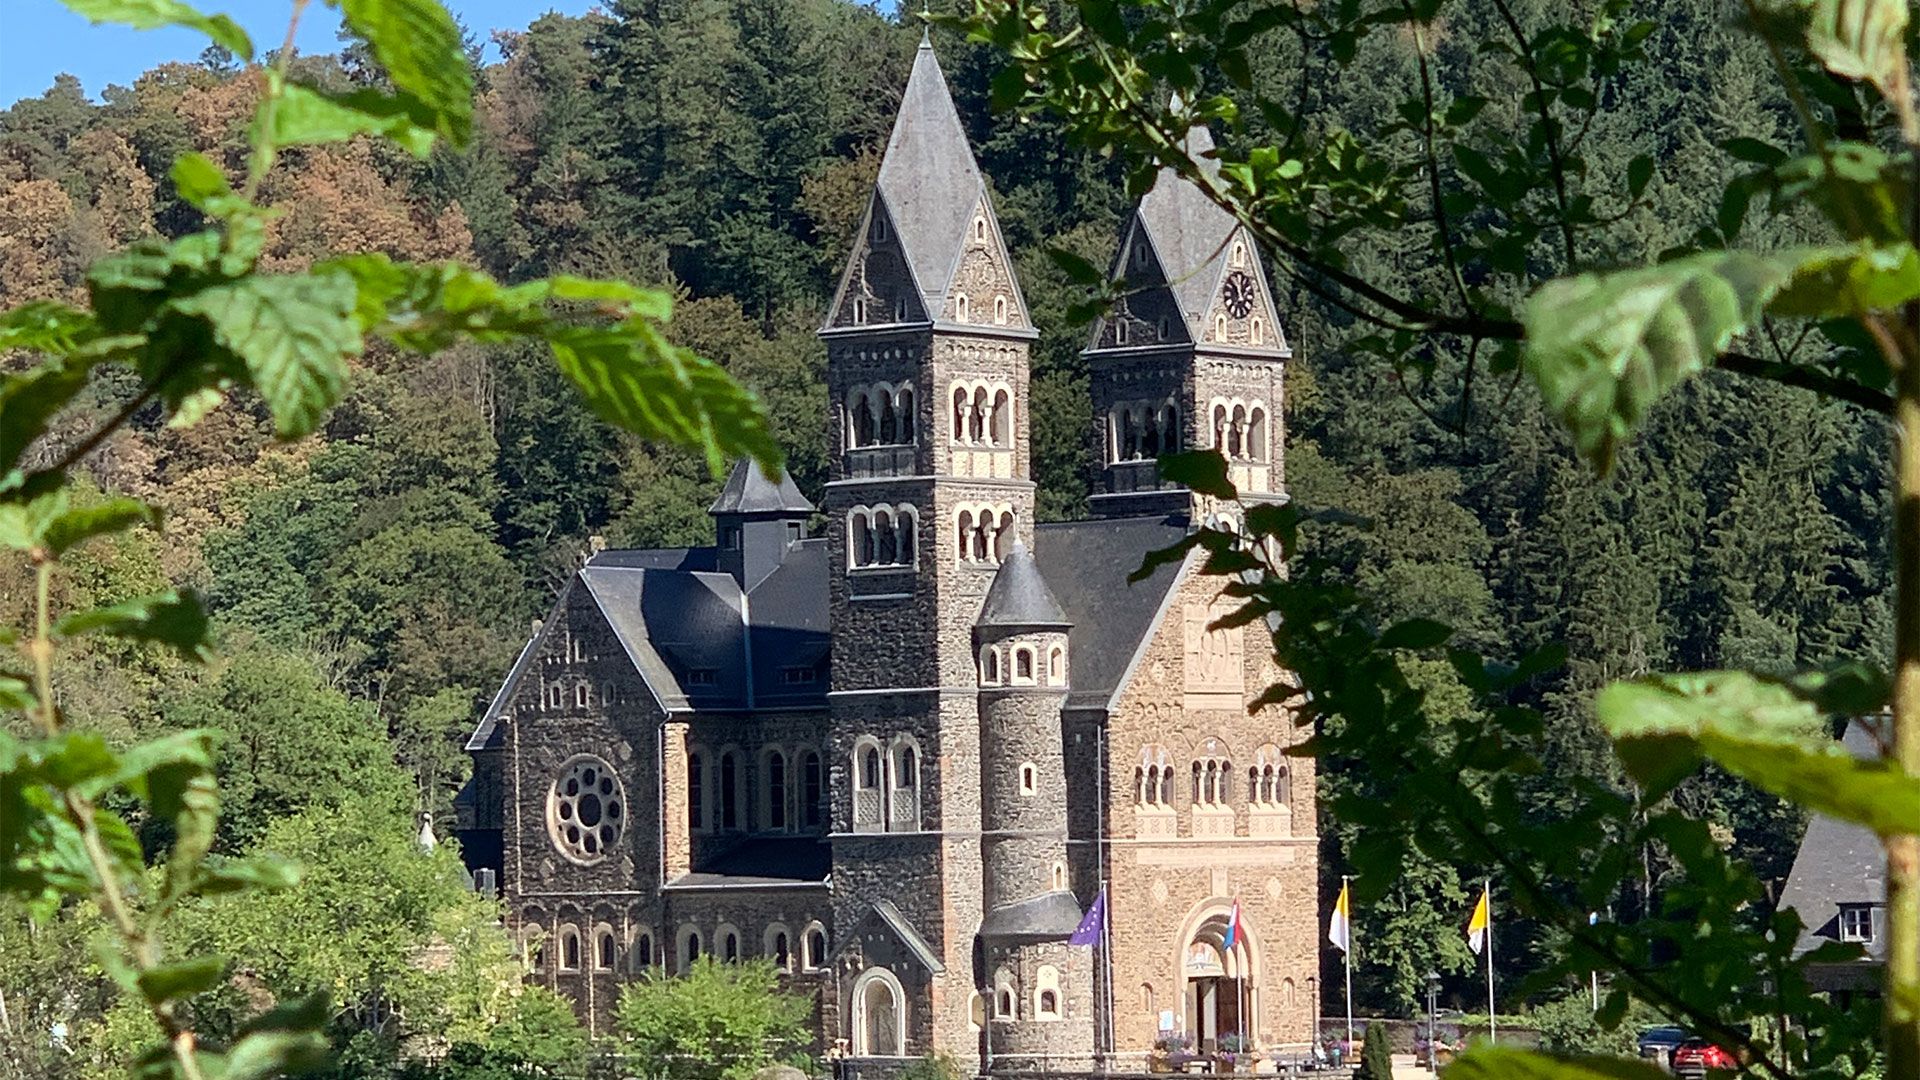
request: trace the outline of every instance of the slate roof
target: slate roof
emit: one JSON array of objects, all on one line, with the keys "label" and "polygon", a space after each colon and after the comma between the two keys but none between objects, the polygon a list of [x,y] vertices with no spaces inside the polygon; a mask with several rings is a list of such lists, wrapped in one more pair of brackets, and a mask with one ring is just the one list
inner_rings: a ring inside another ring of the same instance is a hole
[{"label": "slate roof", "polygon": [[1052,939],[1064,938],[1072,934],[1082,920],[1084,913],[1072,893],[1067,891],[1052,891],[1037,897],[996,908],[985,915],[978,932],[984,937],[1018,937]]},{"label": "slate roof", "polygon": [[997,571],[976,622],[979,627],[1065,627],[1069,622],[1024,542],[1016,538],[1012,549]]},{"label": "slate roof", "polygon": [[[1780,906],[1798,912],[1805,928],[1795,950],[1799,954],[1838,938],[1839,909],[1842,904],[1885,904],[1886,896],[1884,849],[1870,829],[1817,814],[1811,819],[1780,898]],[[1865,728],[1856,723],[1850,725],[1842,741],[1847,750],[1863,758],[1875,752]],[[1869,956],[1877,960],[1886,959],[1885,934],[1866,948]]]},{"label": "slate roof", "polygon": [[[714,570],[714,549],[609,550],[594,555],[570,586],[587,589],[660,706],[675,711],[731,711],[825,708],[830,665],[829,560],[824,537],[792,543],[781,566],[745,596],[732,576]],[[1130,586],[1126,579],[1148,552],[1174,544],[1187,532],[1183,516],[1094,520],[1036,525],[1034,552],[1010,558],[995,579],[981,617],[995,625],[1067,625],[1073,669],[1069,708],[1106,708],[1132,671],[1180,576],[1180,564],[1161,565],[1150,578]],[[550,618],[525,647],[466,745],[471,751],[498,747],[498,720],[554,620]]]},{"label": "slate roof", "polygon": [[878,175],[878,191],[929,312],[939,312],[965,243],[967,226],[986,189],[931,43],[923,40],[918,50]]},{"label": "slate roof", "polygon": [[[1217,293],[1229,259],[1228,239],[1238,226],[1235,218],[1171,168],[1162,168],[1149,192],[1141,199],[1115,257],[1112,276],[1125,278],[1133,228],[1145,233],[1192,341],[1202,341],[1206,333],[1205,318]],[[1191,127],[1184,142],[1188,154],[1208,177],[1219,176],[1219,161],[1209,156],[1216,145],[1204,124]],[[1277,320],[1271,329],[1275,343],[1270,349],[1284,355],[1290,352]],[[1262,292],[1266,290],[1264,275],[1256,273]]]},{"label": "slate roof", "polygon": [[816,508],[799,491],[790,474],[783,472],[778,482],[771,480],[757,462],[742,458],[734,464],[719,495],[709,510],[709,514],[811,514]]},{"label": "slate roof", "polygon": [[1131,585],[1126,581],[1148,552],[1173,545],[1187,533],[1186,519],[1177,516],[1124,518],[1036,525],[1034,559],[1069,619],[1070,683],[1069,707],[1107,708],[1142,655],[1148,634],[1170,602],[1172,590],[1181,573],[1179,563],[1162,565],[1149,578]]}]

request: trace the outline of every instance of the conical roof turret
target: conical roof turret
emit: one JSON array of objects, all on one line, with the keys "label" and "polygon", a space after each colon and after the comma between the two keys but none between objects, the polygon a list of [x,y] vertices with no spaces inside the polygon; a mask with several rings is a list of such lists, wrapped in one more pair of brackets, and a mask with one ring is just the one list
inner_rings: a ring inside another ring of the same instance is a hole
[{"label": "conical roof turret", "polygon": [[1044,579],[1034,558],[1022,541],[1016,538],[1010,552],[1000,565],[976,623],[976,627],[1065,627],[1071,625],[1061,606]]},{"label": "conical roof turret", "polygon": [[812,514],[816,508],[801,494],[789,473],[783,472],[778,482],[770,478],[757,462],[743,457],[734,464],[719,495],[708,511],[711,515],[738,514]]}]

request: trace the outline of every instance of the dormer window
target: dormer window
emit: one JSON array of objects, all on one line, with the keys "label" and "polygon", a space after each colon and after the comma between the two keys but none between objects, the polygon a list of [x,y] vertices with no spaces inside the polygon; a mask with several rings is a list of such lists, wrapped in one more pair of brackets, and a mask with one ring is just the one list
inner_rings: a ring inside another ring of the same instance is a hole
[{"label": "dormer window", "polygon": [[852,321],[856,324],[865,324],[868,320],[868,301],[864,298],[854,298],[852,305]]},{"label": "dormer window", "polygon": [[1264,344],[1264,323],[1261,317],[1256,316],[1251,319],[1250,326],[1250,343],[1257,346]]},{"label": "dormer window", "polygon": [[996,325],[1005,325],[1008,321],[1008,302],[1005,296],[996,296],[993,305],[993,317]]},{"label": "dormer window", "polygon": [[1164,342],[1170,339],[1170,323],[1168,317],[1162,316],[1159,320],[1157,326],[1157,339]]},{"label": "dormer window", "polygon": [[955,316],[957,322],[964,323],[970,321],[970,302],[968,296],[963,293],[955,297]]},{"label": "dormer window", "polygon": [[1129,321],[1123,317],[1115,320],[1115,345],[1123,346],[1127,345],[1129,340]]},{"label": "dormer window", "polygon": [[1871,944],[1876,938],[1873,916],[1874,904],[1844,904],[1840,906],[1838,921],[1838,939],[1843,942]]},{"label": "dormer window", "polygon": [[984,217],[976,217],[974,224],[974,237],[977,242],[985,242],[987,239],[987,223]]},{"label": "dormer window", "polygon": [[1247,262],[1247,250],[1244,243],[1236,241],[1231,248],[1230,263],[1233,267],[1240,268],[1245,266]]},{"label": "dormer window", "polygon": [[742,531],[740,527],[735,525],[730,525],[721,527],[719,536],[720,546],[723,550],[734,551],[740,550],[742,545]]},{"label": "dormer window", "polygon": [[877,216],[873,218],[870,235],[872,240],[877,243],[886,241],[888,237],[887,225],[884,218]]},{"label": "dormer window", "polygon": [[1136,269],[1143,270],[1147,267],[1149,259],[1148,245],[1144,242],[1135,244],[1133,251],[1133,262]]}]

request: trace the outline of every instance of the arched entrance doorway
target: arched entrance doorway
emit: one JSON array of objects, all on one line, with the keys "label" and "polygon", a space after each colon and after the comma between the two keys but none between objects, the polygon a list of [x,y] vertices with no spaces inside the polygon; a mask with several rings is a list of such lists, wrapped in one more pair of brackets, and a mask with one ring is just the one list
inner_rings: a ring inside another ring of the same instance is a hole
[{"label": "arched entrance doorway", "polygon": [[1222,911],[1205,916],[1187,937],[1181,956],[1186,1029],[1193,1036],[1197,1048],[1207,1051],[1218,1050],[1222,1037],[1237,1037],[1245,1048],[1252,1046],[1257,1032],[1253,1019],[1257,1014],[1256,962],[1244,916],[1231,949],[1225,942],[1229,913]]},{"label": "arched entrance doorway", "polygon": [[853,990],[853,1041],[856,1056],[904,1056],[903,992],[896,978],[887,969],[875,967],[868,970],[856,980]]}]

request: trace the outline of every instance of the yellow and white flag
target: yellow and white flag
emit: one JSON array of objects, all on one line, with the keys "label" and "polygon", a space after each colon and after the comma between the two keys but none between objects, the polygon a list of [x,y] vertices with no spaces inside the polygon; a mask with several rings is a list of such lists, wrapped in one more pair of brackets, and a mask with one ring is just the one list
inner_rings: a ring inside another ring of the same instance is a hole
[{"label": "yellow and white flag", "polygon": [[1490,924],[1490,887],[1483,887],[1483,892],[1472,914],[1467,929],[1469,947],[1477,955],[1482,952],[1486,942],[1486,937]]},{"label": "yellow and white flag", "polygon": [[1350,952],[1350,910],[1349,887],[1343,880],[1343,885],[1330,920],[1328,932],[1328,940],[1344,952]]}]

